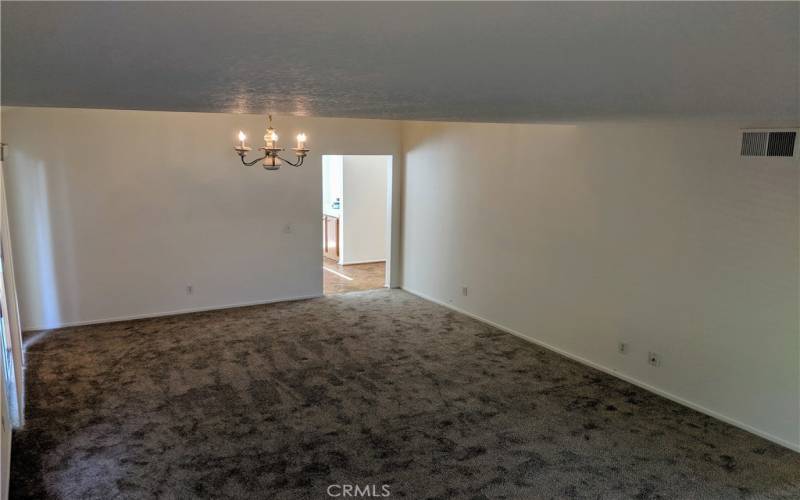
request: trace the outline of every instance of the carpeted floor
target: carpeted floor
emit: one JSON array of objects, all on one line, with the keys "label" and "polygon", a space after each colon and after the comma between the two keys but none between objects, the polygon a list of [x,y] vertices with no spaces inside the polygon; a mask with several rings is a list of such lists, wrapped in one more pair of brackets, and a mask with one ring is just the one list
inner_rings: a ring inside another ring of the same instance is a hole
[{"label": "carpeted floor", "polygon": [[328,498],[326,490],[342,495],[342,485],[357,485],[379,495],[388,491],[392,498],[800,498],[800,455],[399,290],[376,290],[303,301],[54,331],[29,349],[27,428],[13,437],[11,498]]}]

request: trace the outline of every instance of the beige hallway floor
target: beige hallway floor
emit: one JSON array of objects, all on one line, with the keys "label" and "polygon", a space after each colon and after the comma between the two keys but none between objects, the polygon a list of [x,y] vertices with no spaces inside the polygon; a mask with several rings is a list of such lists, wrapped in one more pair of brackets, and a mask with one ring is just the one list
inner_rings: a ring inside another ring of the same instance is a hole
[{"label": "beige hallway floor", "polygon": [[327,258],[323,258],[323,287],[325,295],[382,288],[385,286],[385,262],[381,262],[362,264],[344,265],[340,265],[336,262]]}]

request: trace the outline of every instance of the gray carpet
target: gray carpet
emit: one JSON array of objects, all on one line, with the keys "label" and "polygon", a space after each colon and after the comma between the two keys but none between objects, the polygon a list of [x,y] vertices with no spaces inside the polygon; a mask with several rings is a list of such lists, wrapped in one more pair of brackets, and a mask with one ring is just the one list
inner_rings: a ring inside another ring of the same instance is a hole
[{"label": "gray carpet", "polygon": [[350,484],[381,494],[385,485],[393,498],[800,498],[800,455],[401,291],[382,289],[304,301],[53,331],[29,349],[27,428],[15,434],[11,482],[12,498],[326,498],[329,484]]}]

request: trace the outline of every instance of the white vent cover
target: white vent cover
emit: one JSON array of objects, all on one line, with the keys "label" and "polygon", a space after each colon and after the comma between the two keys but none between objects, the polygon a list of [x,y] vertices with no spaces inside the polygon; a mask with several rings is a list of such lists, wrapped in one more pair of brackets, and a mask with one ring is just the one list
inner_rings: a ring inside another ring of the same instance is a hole
[{"label": "white vent cover", "polygon": [[741,156],[767,156],[790,157],[794,156],[795,146],[797,131],[790,129],[778,129],[772,130],[754,129],[742,131],[741,150]]}]

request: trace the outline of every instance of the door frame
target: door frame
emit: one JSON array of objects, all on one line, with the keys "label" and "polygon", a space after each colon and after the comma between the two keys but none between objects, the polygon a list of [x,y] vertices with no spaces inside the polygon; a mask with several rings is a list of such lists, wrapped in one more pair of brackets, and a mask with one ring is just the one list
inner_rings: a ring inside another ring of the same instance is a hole
[{"label": "door frame", "polygon": [[[0,249],[2,272],[0,276],[0,306],[2,318],[3,337],[7,333],[11,345],[0,350],[0,499],[8,498],[9,486],[12,428],[23,425],[24,409],[22,370],[22,346],[21,331],[13,271],[13,263],[10,240],[9,221],[4,176],[5,144],[0,143]],[[12,373],[14,394],[7,394],[7,376]],[[6,367],[9,360],[12,366]],[[5,347],[5,340],[0,345]]]},{"label": "door frame", "polygon": [[7,145],[3,144],[0,147],[0,255],[2,270],[0,286],[4,288],[0,296],[6,299],[1,303],[4,325],[8,330],[11,341],[11,356],[14,380],[15,394],[9,395],[17,400],[14,408],[8,408],[12,425],[18,427],[24,425],[24,386],[23,373],[24,365],[21,323],[16,291],[7,198],[6,193],[6,184],[5,155]]},{"label": "door frame", "polygon": [[[388,158],[386,187],[387,193],[386,221],[387,225],[386,238],[386,260],[384,286],[388,288],[400,288],[400,220],[401,216],[400,209],[401,189],[402,183],[399,159],[401,155],[390,153],[320,153],[320,173],[318,177],[320,184],[320,191],[319,200],[323,199],[322,172],[323,156],[373,156],[384,157]],[[341,236],[342,226],[344,222],[340,217],[339,222],[339,245],[342,245]],[[341,246],[339,250],[341,259]]]},{"label": "door frame", "polygon": [[[10,469],[11,437],[11,424],[8,405],[7,404],[5,380],[0,380],[0,499],[4,500],[8,498]],[[5,355],[0,360],[0,369],[5,375]]]}]

